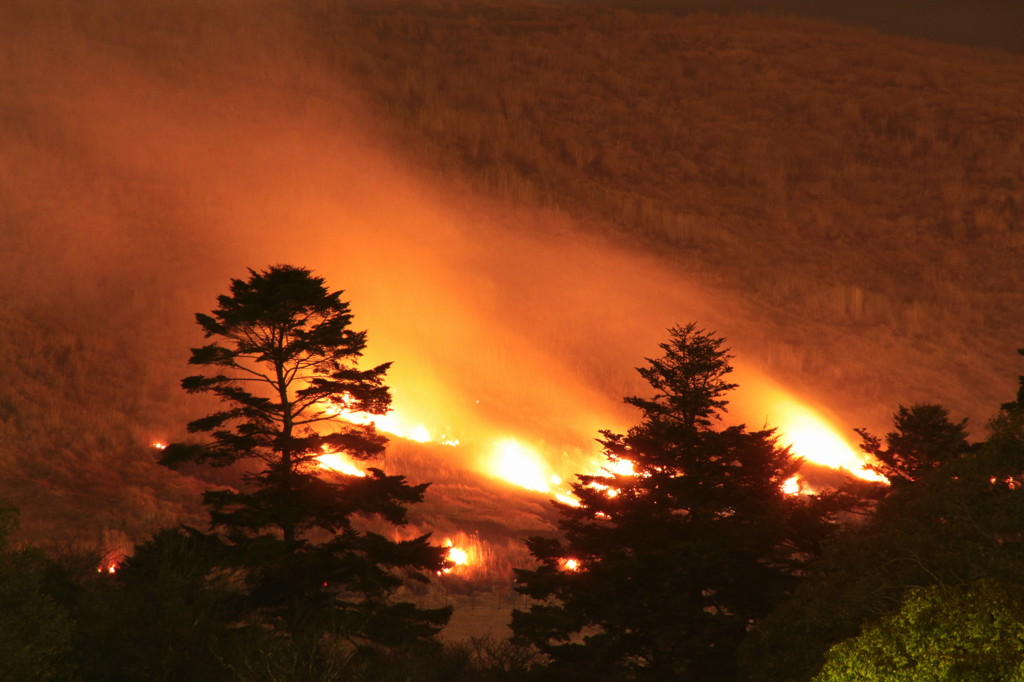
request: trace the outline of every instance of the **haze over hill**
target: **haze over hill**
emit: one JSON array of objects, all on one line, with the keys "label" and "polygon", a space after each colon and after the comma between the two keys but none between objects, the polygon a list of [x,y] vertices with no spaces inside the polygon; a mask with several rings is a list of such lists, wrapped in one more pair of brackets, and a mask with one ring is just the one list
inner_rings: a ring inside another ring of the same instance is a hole
[{"label": "haze over hill", "polygon": [[[897,403],[936,399],[979,423],[1012,391],[1017,371],[1013,350],[1024,342],[1020,173],[1024,134],[1018,103],[1021,59],[1002,53],[935,45],[800,19],[700,15],[676,18],[499,3],[389,4],[223,3],[23,2],[1,7],[0,170],[0,329],[0,436],[1,496],[23,508],[30,538],[85,532],[136,540],[160,526],[198,519],[194,504],[201,482],[156,468],[148,443],[182,436],[182,424],[202,410],[177,389],[189,345],[199,342],[191,319],[248,268],[285,261],[311,267],[351,298],[358,327],[370,329],[370,360],[396,360],[391,374],[399,413],[470,444],[516,435],[566,458],[583,457],[597,429],[629,426],[620,397],[637,389],[631,370],[674,323],[695,320],[727,335],[742,367],[736,415],[758,425],[768,415],[753,395],[764,372],[811,403],[835,411],[839,425],[881,428]],[[415,480],[442,480],[431,503],[446,530],[491,523],[531,531],[545,524],[542,499],[525,497],[515,515],[497,516],[494,490],[470,472],[487,448],[421,451],[403,444],[391,461]]]},{"label": "haze over hill", "polygon": [[873,31],[787,17],[697,15],[675,18],[576,9],[496,8],[468,5],[397,14],[375,3],[361,5],[347,23],[321,16],[320,25],[350,29],[326,45],[378,106],[374,118],[447,179],[457,174],[498,197],[567,210],[591,226],[658,250],[681,271],[745,301],[746,309],[730,309],[728,334],[745,355],[812,391],[824,391],[838,408],[885,414],[894,401],[941,400],[979,422],[1012,385],[1012,352],[1020,339],[1021,166],[1021,58],[882,36]]}]

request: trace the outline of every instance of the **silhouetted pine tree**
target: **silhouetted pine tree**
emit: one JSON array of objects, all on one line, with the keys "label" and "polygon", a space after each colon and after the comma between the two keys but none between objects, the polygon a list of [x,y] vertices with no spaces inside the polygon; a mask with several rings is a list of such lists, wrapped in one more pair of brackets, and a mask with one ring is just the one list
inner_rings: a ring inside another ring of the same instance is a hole
[{"label": "silhouetted pine tree", "polygon": [[878,464],[868,465],[870,469],[884,475],[893,486],[897,487],[920,480],[926,473],[933,470],[946,461],[965,453],[967,446],[966,418],[956,423],[950,421],[948,410],[937,404],[916,404],[909,408],[901,405],[893,416],[894,430],[886,434],[884,447],[881,439],[871,434],[865,429],[854,429],[863,438],[860,448],[878,460]]},{"label": "silhouetted pine tree", "polygon": [[743,425],[714,428],[728,404],[723,396],[736,386],[726,380],[732,369],[722,340],[691,325],[671,329],[669,342],[661,345],[664,355],[638,370],[655,391],[653,397],[625,399],[642,411],[642,421],[623,435],[603,431],[604,453],[611,465],[627,459],[635,468],[635,475],[581,476],[574,489],[581,506],[558,505],[564,539],[531,538],[527,544],[540,565],[536,570],[517,570],[518,591],[540,601],[527,611],[514,611],[512,626],[516,636],[536,645],[550,660],[545,673],[566,679],[617,680],[645,679],[728,680],[735,676],[735,653],[751,623],[765,615],[793,588],[799,568],[813,552],[830,522],[816,499],[785,496],[780,487],[800,466],[789,450],[778,446],[773,430],[747,431]]},{"label": "silhouetted pine tree", "polygon": [[[383,451],[386,440],[371,426],[355,425],[336,416],[339,408],[384,415],[390,405],[390,393],[383,380],[390,363],[364,370],[357,367],[367,333],[350,330],[350,306],[308,270],[281,264],[232,282],[230,294],[219,296],[216,310],[195,316],[211,344],[192,350],[191,364],[207,367],[210,373],[188,377],[181,383],[189,393],[210,393],[224,402],[224,409],[190,423],[189,432],[210,434],[212,440],[202,445],[173,445],[166,450],[162,463],[172,465],[187,462],[224,466],[243,461],[252,465],[241,490],[221,489],[205,494],[213,529],[224,545],[223,567],[237,572],[250,616],[266,630],[286,639],[294,651],[333,651],[332,657],[366,654],[385,646],[428,640],[448,621],[450,609],[423,610],[409,603],[392,603],[391,594],[408,579],[422,580],[445,565],[445,549],[430,544],[427,535],[399,542],[369,531],[360,523],[373,517],[398,526],[405,523],[407,505],[421,501],[426,485],[408,485],[403,478],[370,468],[364,478],[325,473],[315,460],[327,447],[361,462]],[[314,665],[300,674],[318,679]]]}]

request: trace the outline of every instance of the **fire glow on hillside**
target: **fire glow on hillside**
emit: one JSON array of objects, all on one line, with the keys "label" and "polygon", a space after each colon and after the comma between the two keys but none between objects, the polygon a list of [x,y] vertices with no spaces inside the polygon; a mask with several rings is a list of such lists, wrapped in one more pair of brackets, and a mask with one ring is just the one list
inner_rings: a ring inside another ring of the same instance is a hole
[{"label": "fire glow on hillside", "polygon": [[[476,439],[466,443],[460,450],[471,451],[473,457],[463,459],[469,466],[488,476],[527,490],[547,494],[562,503],[577,506],[579,502],[565,482],[577,474],[630,476],[636,474],[632,462],[622,459],[613,462],[592,457],[587,461],[575,461],[563,456],[572,470],[557,471],[551,463],[553,458],[530,444],[523,438],[500,435],[491,437],[489,445]],[[809,462],[848,473],[864,480],[884,482],[884,477],[865,468],[864,459],[823,416],[776,387],[762,387],[761,396],[771,409],[781,444],[790,446],[793,453]],[[449,436],[433,437],[428,426],[395,411],[383,415],[337,410],[338,417],[357,424],[374,424],[377,429],[392,436],[422,443],[436,443],[456,448],[461,442]],[[348,475],[365,476],[357,464],[341,454],[327,451],[318,460],[325,468]],[[784,482],[782,489],[787,494],[805,494],[814,492],[798,475]]]}]

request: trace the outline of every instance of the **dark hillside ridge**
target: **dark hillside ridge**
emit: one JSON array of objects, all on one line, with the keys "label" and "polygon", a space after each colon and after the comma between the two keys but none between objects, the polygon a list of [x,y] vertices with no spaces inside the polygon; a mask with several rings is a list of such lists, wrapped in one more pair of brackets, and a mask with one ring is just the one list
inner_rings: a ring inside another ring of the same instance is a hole
[{"label": "dark hillside ridge", "polygon": [[552,4],[582,7],[597,7],[680,14],[699,12],[736,13],[751,13],[800,16],[835,21],[839,23],[873,28],[883,33],[975,47],[989,47],[1017,53],[1024,53],[1024,4],[1013,0],[860,0],[853,2],[842,0],[564,0],[548,0]]}]

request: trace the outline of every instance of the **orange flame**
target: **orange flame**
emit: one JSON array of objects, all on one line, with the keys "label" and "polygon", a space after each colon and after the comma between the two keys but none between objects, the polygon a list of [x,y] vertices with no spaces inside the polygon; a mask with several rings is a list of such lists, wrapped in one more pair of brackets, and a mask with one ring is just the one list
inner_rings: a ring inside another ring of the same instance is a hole
[{"label": "orange flame", "polygon": [[323,446],[324,453],[316,458],[320,466],[326,469],[349,476],[366,477],[366,472],[362,470],[347,456],[341,453],[331,452],[327,446]]},{"label": "orange flame", "polygon": [[450,573],[459,567],[467,565],[470,561],[469,554],[465,549],[454,545],[454,541],[450,538],[446,538],[442,544],[443,547],[447,548],[447,559],[454,564],[453,566],[443,569],[441,573]]},{"label": "orange flame", "polygon": [[545,459],[534,450],[511,438],[507,438],[497,442],[494,447],[494,452],[487,466],[492,475],[523,488],[539,492],[550,492],[553,479],[561,480],[551,472]]},{"label": "orange flame", "polygon": [[883,476],[867,468],[863,458],[828,422],[808,408],[791,401],[782,411],[776,422],[784,442],[788,441],[794,454],[816,464],[846,471],[854,476],[868,481],[887,482]]},{"label": "orange flame", "polygon": [[605,462],[600,467],[610,473],[625,476],[632,476],[636,474],[635,466],[633,462],[627,459],[620,458],[615,460]]},{"label": "orange flame", "polygon": [[424,424],[411,422],[404,418],[395,411],[391,411],[383,415],[379,415],[363,412],[346,410],[335,407],[330,407],[325,411],[351,423],[361,425],[372,425],[378,430],[400,438],[421,443],[433,442],[456,447],[460,442],[446,434],[435,438]]},{"label": "orange flame", "polygon": [[781,444],[790,446],[793,453],[809,462],[834,469],[841,469],[854,476],[868,481],[887,482],[884,477],[866,468],[866,456],[838,431],[820,411],[811,407],[771,380],[747,368],[739,381],[745,390],[736,397],[736,411],[741,417],[751,422],[764,420],[765,425],[776,428]]},{"label": "orange flame", "polygon": [[479,537],[469,536],[459,531],[454,537],[446,537],[441,546],[447,549],[446,557],[453,565],[441,570],[438,574],[462,573],[470,569],[481,568],[484,561],[484,549]]}]

